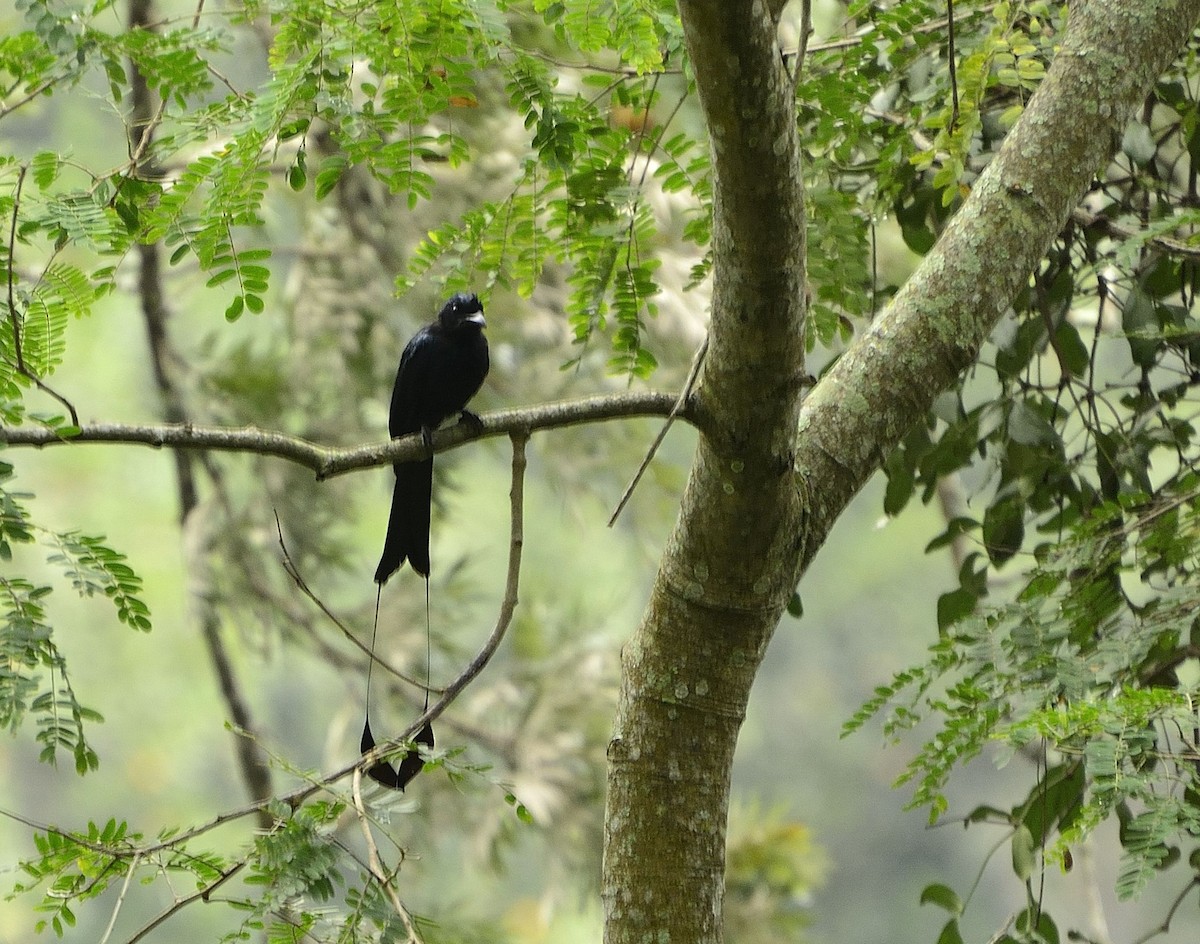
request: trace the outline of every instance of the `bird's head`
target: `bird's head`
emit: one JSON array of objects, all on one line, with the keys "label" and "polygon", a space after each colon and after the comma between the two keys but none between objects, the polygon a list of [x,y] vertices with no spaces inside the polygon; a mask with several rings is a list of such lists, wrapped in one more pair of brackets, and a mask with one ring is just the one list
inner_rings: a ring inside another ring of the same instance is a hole
[{"label": "bird's head", "polygon": [[453,296],[445,303],[438,316],[440,324],[447,330],[453,330],[468,324],[476,325],[480,328],[486,327],[482,305],[475,293],[458,293]]}]

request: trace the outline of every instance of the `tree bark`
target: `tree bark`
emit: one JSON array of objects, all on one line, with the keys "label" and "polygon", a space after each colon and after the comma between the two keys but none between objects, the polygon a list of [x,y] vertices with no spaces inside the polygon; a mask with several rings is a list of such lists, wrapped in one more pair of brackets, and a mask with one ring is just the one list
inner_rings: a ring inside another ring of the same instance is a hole
[{"label": "tree bark", "polygon": [[687,44],[712,144],[714,175],[714,292],[709,354],[691,406],[702,433],[674,532],[668,541],[644,617],[623,652],[622,686],[610,748],[602,888],[608,944],[651,941],[693,944],[720,942],[725,828],[734,747],[756,669],[791,592],[843,509],[906,432],[968,365],[1118,141],[1127,118],[1187,39],[1200,14],[1200,0],[1090,0],[1074,4],[1063,48],[1023,116],[942,237],[892,303],[801,404],[804,210],[791,90],[777,49],[773,16],[763,3],[679,0]]},{"label": "tree bark", "polygon": [[751,684],[769,637],[793,588],[801,505],[791,477],[803,374],[804,204],[791,85],[777,45],[776,21],[762,3],[690,0],[679,7],[710,137],[715,189],[713,228],[714,278],[709,349],[691,406],[702,433],[677,523],[667,546],[643,622],[623,651],[623,686],[610,747],[602,894],[606,911],[606,942],[720,941],[726,815],[732,757]]}]

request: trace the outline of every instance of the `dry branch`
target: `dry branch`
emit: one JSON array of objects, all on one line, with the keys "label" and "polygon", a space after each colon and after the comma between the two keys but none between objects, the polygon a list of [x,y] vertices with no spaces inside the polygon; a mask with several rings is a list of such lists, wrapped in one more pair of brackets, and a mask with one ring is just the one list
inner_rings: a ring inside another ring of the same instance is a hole
[{"label": "dry branch", "polygon": [[[318,481],[352,471],[422,458],[427,455],[420,433],[385,442],[351,447],[329,447],[279,432],[251,427],[216,427],[185,424],[146,425],[100,423],[83,425],[69,436],[47,427],[0,427],[0,445],[38,447],[91,443],[140,445],[163,448],[253,453],[281,458],[314,470]],[[677,410],[678,393],[647,391],[596,396],[489,413],[481,416],[481,429],[462,423],[433,433],[434,452],[442,452],[474,440],[502,435],[526,437],[535,431],[625,418],[674,415],[696,424],[690,401]]]}]

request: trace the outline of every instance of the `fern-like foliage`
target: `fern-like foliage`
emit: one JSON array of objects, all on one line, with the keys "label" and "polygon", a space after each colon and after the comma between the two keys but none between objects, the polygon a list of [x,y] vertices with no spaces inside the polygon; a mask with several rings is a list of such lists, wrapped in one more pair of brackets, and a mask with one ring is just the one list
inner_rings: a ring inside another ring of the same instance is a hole
[{"label": "fern-like foliage", "polygon": [[76,922],[74,906],[98,896],[112,884],[123,879],[128,867],[125,853],[140,836],[128,834],[127,824],[111,818],[102,828],[90,821],[86,830],[76,834],[55,830],[33,834],[38,857],[20,863],[24,877],[14,885],[13,894],[20,894],[45,886],[45,893],[36,910],[43,915],[34,926],[39,934],[49,926],[60,939]]},{"label": "fern-like foliage", "polygon": [[[1200,681],[1188,667],[1200,643],[1200,586],[1193,578],[1200,570],[1200,479],[1193,475],[1154,497],[1131,494],[1078,523],[1067,540],[1043,547],[1030,577],[1011,602],[954,622],[934,647],[929,662],[901,673],[846,724],[847,732],[860,727],[871,715],[884,714],[884,731],[893,738],[923,718],[935,718],[940,729],[923,745],[898,782],[914,784],[913,804],[927,806],[934,821],[948,811],[944,787],[954,769],[992,743],[1016,751],[1048,749],[1069,775],[1067,794],[1054,799],[1062,813],[1052,832],[1035,837],[1059,857],[1103,821],[1119,819],[1124,850],[1117,892],[1126,897],[1140,893],[1152,876],[1200,839],[1200,749],[1195,734],[1200,724]],[[1154,580],[1154,597],[1141,603],[1146,580]],[[1052,786],[1048,776],[1038,789]]]},{"label": "fern-like foliage", "polygon": [[240,850],[220,855],[200,845],[203,828],[187,833],[163,832],[150,841],[123,821],[110,820],[102,827],[90,822],[80,831],[52,829],[33,834],[37,854],[21,862],[22,877],[13,887],[13,895],[40,893],[38,931],[50,927],[60,937],[76,923],[75,909],[115,886],[127,886],[132,879],[169,875],[216,905],[227,907],[234,920],[232,928],[219,940],[234,941],[259,938],[271,941],[295,941],[298,936],[321,941],[402,940],[413,919],[396,909],[395,899],[347,846],[338,829],[352,803],[347,790],[330,789],[332,798],[308,801],[292,809],[284,803],[270,806],[271,825]]},{"label": "fern-like foliage", "polygon": [[112,600],[119,620],[133,628],[144,631],[151,630],[149,609],[140,596],[142,585],[141,578],[127,565],[125,555],[107,546],[102,537],[95,537],[70,532],[53,535],[58,550],[49,557],[50,563],[59,565],[75,590],[82,596],[103,595]]},{"label": "fern-like foliage", "polygon": [[[61,751],[72,757],[78,773],[96,769],[100,759],[86,739],[85,724],[103,720],[98,713],[82,704],[77,697],[44,609],[54,585],[36,583],[17,577],[0,577],[0,725],[15,731],[30,714],[36,721],[42,761],[55,764]],[[151,628],[149,609],[141,597],[141,580],[128,565],[124,556],[107,545],[102,538],[78,534],[47,532],[31,520],[25,504],[30,495],[12,490],[13,467],[0,461],[0,560],[12,560],[14,545],[34,544],[40,534],[52,548],[48,561],[60,568],[74,589],[82,596],[102,595],[112,600],[120,621],[143,632]]]},{"label": "fern-like foliage", "polygon": [[[55,764],[61,750],[71,756],[78,773],[83,774],[98,767],[98,755],[85,739],[85,722],[101,722],[102,716],[79,702],[71,685],[61,653],[53,641],[51,628],[46,621],[44,599],[52,591],[50,586],[36,586],[22,578],[0,578],[0,671],[0,724],[14,731],[29,713],[35,717],[38,729],[37,740],[42,746],[40,760]],[[47,672],[50,678],[48,686],[43,677]]]}]

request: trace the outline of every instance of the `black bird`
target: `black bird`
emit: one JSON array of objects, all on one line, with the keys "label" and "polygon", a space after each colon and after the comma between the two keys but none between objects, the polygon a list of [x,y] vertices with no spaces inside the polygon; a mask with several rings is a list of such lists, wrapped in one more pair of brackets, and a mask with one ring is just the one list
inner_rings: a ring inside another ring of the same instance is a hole
[{"label": "black bird", "polygon": [[[393,464],[396,480],[384,547],[374,578],[379,588],[407,559],[415,571],[426,578],[426,610],[428,614],[429,539],[433,466],[431,433],[446,419],[458,412],[463,420],[479,425],[479,419],[464,408],[479,389],[489,370],[488,344],[482,332],[486,324],[477,295],[460,293],[447,300],[435,321],[423,327],[407,344],[400,359],[390,407],[389,432],[393,438],[420,431],[430,454],[426,459]],[[421,771],[424,762],[415,748],[406,752],[396,767],[383,760],[369,768],[368,776],[386,786],[401,790]],[[371,663],[368,671],[366,712],[359,750],[365,754],[376,746],[369,722]],[[433,748],[435,732],[427,722],[412,741]],[[428,688],[424,706],[428,710]],[[375,629],[378,623],[378,594]]]},{"label": "black bird", "polygon": [[430,453],[429,458],[394,464],[396,480],[384,548],[373,580],[382,585],[407,559],[416,572],[427,578],[430,572],[429,549],[430,512],[433,464],[431,432],[456,412],[464,420],[478,424],[479,419],[464,408],[480,387],[489,370],[488,344],[482,330],[486,326],[481,303],[476,295],[460,293],[447,300],[436,320],[420,329],[403,350],[396,377],[389,414],[389,431],[392,438],[421,431]]}]

